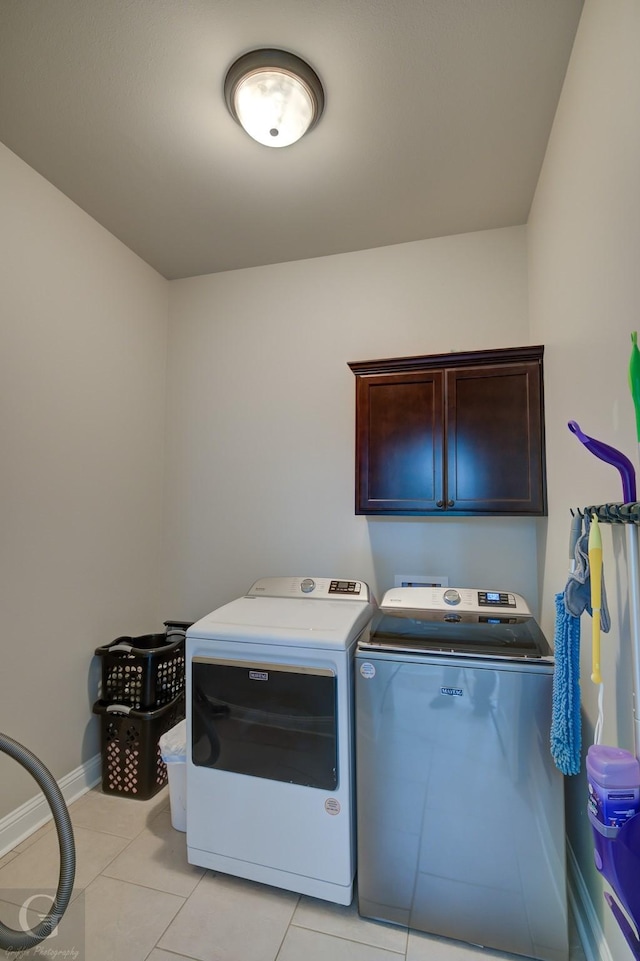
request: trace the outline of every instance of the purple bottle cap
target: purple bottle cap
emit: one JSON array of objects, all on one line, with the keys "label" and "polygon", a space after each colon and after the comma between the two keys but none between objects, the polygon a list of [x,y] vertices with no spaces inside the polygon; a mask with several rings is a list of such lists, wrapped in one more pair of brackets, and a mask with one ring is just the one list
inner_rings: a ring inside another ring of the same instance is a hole
[{"label": "purple bottle cap", "polygon": [[628,751],[621,748],[601,745],[593,745],[588,748],[586,764],[589,776],[603,787],[635,788],[640,787],[640,763],[636,757]]}]

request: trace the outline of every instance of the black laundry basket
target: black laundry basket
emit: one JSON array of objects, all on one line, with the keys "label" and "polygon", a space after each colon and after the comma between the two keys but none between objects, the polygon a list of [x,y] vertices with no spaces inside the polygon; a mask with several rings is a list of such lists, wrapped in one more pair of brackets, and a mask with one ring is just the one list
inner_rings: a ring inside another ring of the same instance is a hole
[{"label": "black laundry basket", "polygon": [[96,648],[95,654],[102,659],[102,687],[101,700],[129,706],[141,711],[148,711],[169,703],[185,689],[185,630],[191,624],[187,622],[166,622],[167,633],[151,634],[135,637],[122,636],[107,645]]},{"label": "black laundry basket", "polygon": [[185,699],[183,691],[170,702],[152,711],[136,710],[128,705],[98,701],[93,705],[93,712],[101,716],[102,792],[143,800],[149,799],[161,790],[168,780],[166,765],[160,754],[159,739],[167,731],[185,717]]}]

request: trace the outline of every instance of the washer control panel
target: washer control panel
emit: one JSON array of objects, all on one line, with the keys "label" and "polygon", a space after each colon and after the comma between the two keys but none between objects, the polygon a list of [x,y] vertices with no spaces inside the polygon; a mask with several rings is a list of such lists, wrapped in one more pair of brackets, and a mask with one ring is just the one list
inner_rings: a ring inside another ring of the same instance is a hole
[{"label": "washer control panel", "polygon": [[498,590],[461,588],[424,587],[408,588],[401,588],[388,589],[382,600],[380,608],[440,611],[474,612],[478,613],[485,612],[489,609],[493,611],[509,612],[520,615],[530,615],[531,612],[525,600],[518,594]]}]

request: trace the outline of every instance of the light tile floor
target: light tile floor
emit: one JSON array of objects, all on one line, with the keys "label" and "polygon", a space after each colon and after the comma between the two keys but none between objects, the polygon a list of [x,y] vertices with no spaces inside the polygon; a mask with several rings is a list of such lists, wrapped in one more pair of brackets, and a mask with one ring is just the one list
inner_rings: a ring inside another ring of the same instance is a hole
[{"label": "light tile floor", "polygon": [[[355,902],[348,908],[194,867],[186,862],[186,836],[171,828],[168,789],[146,802],[105,795],[95,788],[70,806],[77,852],[76,884],[68,915],[76,909],[84,930],[84,954],[87,961],[289,961],[495,961],[517,957],[359,918]],[[0,914],[0,919],[16,927],[8,918],[25,889],[57,887],[58,851],[54,826],[49,823],[0,860]],[[50,940],[48,954],[29,952],[27,957],[69,958]],[[573,929],[571,961],[584,961],[584,954]],[[16,957],[0,950],[0,957]],[[81,953],[74,961],[86,961]]]}]

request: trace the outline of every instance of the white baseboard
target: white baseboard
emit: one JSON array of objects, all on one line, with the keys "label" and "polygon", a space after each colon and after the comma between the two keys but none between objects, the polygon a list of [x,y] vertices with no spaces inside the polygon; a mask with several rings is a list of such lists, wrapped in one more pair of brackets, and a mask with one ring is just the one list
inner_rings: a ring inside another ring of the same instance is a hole
[{"label": "white baseboard", "polygon": [[568,894],[572,911],[587,961],[614,961],[592,901],[571,845],[567,841],[568,869]]},{"label": "white baseboard", "polygon": [[[49,806],[42,793],[40,793],[0,820],[0,858],[52,818]],[[100,781],[102,763],[101,754],[97,754],[82,765],[62,778],[58,783],[66,803],[69,804],[84,794]]]}]

